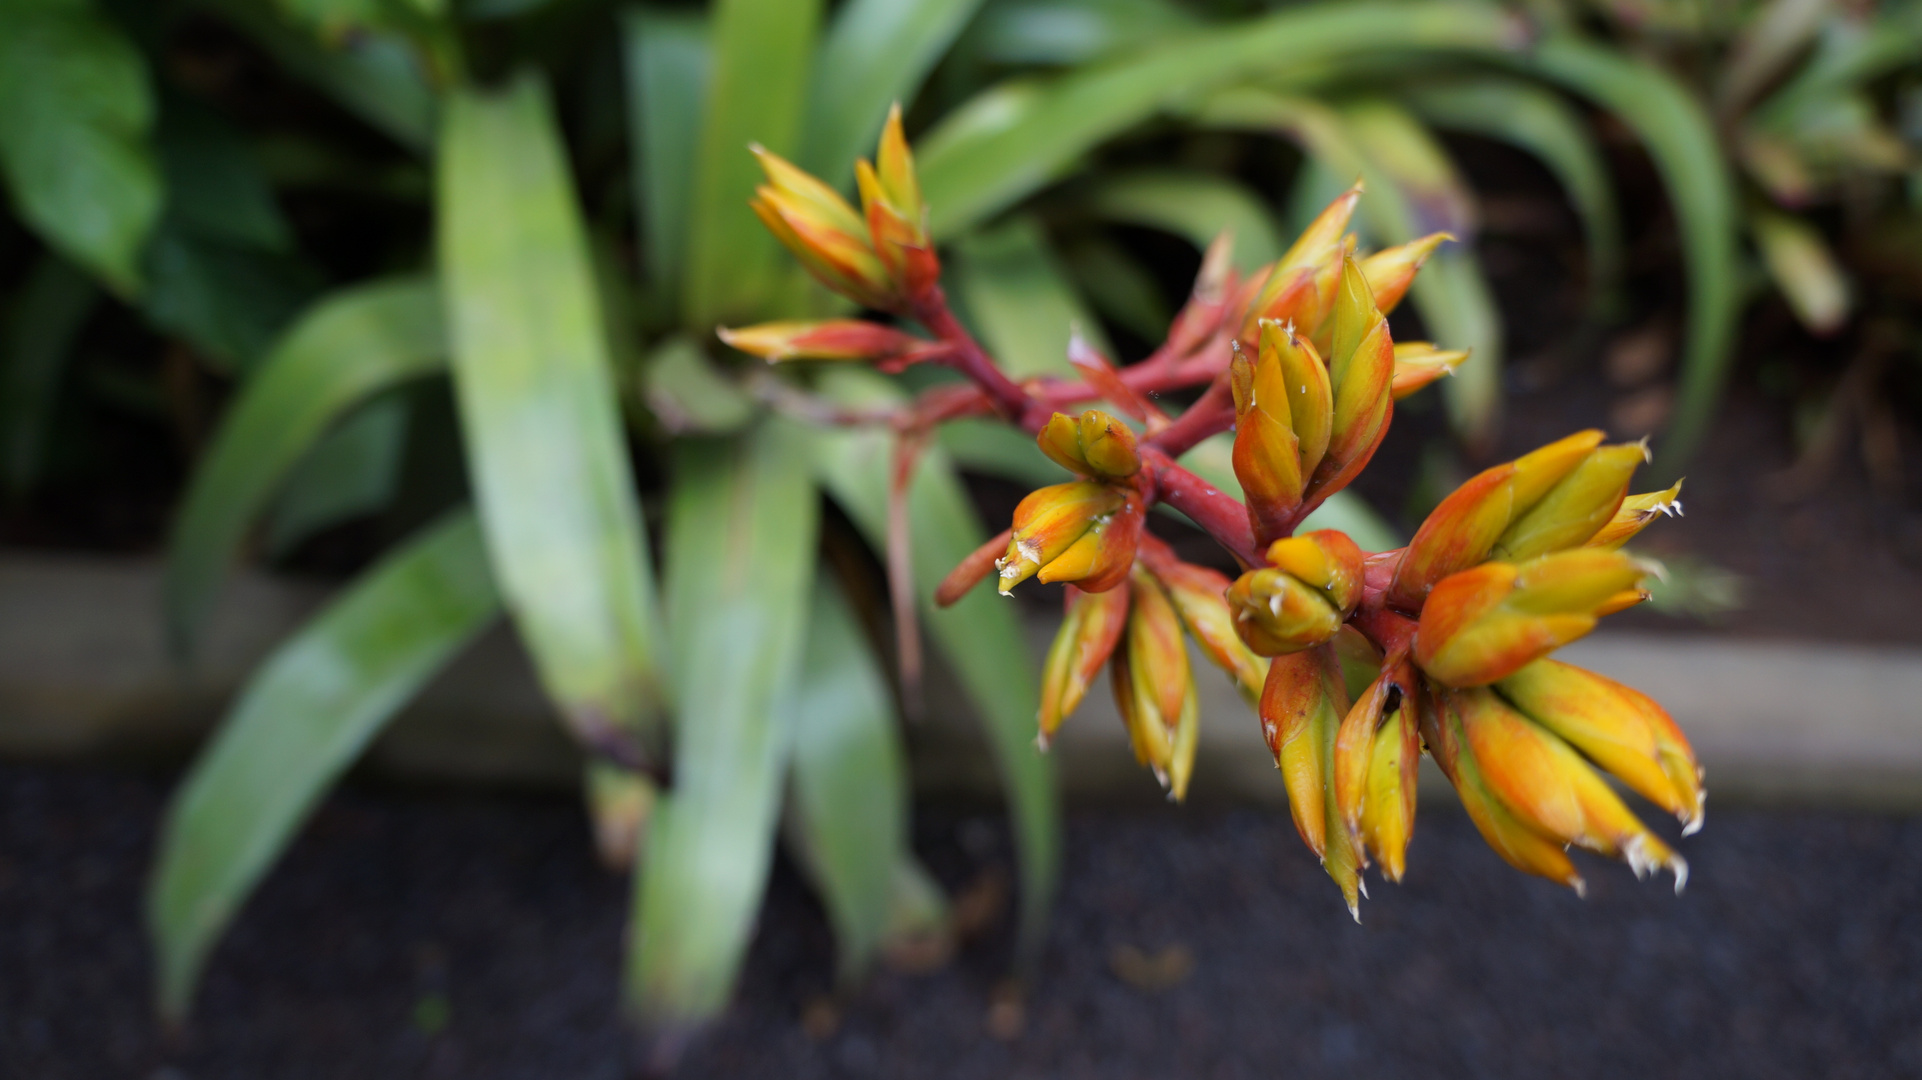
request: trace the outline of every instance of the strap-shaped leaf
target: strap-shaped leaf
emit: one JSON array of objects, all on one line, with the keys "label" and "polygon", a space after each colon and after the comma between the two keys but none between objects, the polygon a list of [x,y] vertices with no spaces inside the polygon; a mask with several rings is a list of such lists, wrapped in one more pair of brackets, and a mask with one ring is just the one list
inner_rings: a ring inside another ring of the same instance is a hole
[{"label": "strap-shaped leaf", "polygon": [[568,168],[544,85],[530,75],[498,93],[464,90],[447,100],[438,166],[439,261],[458,401],[472,480],[497,579],[547,690],[578,737],[621,754],[633,753],[660,710],[658,627],[648,551],[624,440],[592,265]]},{"label": "strap-shaped leaf", "polygon": [[446,345],[437,293],[431,281],[408,277],[341,290],[314,305],[280,341],[240,391],[195,470],[171,533],[163,594],[169,627],[177,649],[189,650],[212,604],[220,581],[235,558],[247,530],[287,474],[333,424],[357,404],[380,391],[437,370],[445,364]]},{"label": "strap-shaped leaf", "polygon": [[1718,406],[1726,378],[1740,302],[1737,276],[1734,184],[1708,115],[1688,90],[1655,64],[1573,36],[1560,36],[1544,42],[1517,61],[1530,70],[1596,102],[1634,130],[1658,167],[1680,227],[1688,284],[1688,324],[1678,400],[1667,435],[1659,447],[1656,468],[1663,477],[1672,477],[1684,466],[1704,438]]},{"label": "strap-shaped leaf", "polygon": [[1071,333],[1076,328],[1099,350],[1110,352],[1097,323],[1080,299],[1055,256],[1040,224],[1029,216],[1019,216],[989,231],[969,236],[957,246],[946,275],[972,327],[1010,375],[1018,379],[1042,375],[1076,375],[1066,356]]},{"label": "strap-shaped leaf", "polygon": [[1502,48],[1511,37],[1511,24],[1497,8],[1430,1],[1319,3],[1177,37],[1166,44],[1068,74],[1052,82],[1014,92],[995,87],[954,112],[922,142],[918,158],[924,192],[938,236],[957,236],[1062,174],[1087,150],[1164,110],[1212,90],[1256,76],[1287,74],[1292,66],[1321,68],[1364,56],[1424,53],[1436,54],[1489,53]]},{"label": "strap-shaped leaf", "polygon": [[706,18],[695,13],[662,11],[644,7],[630,10],[623,19],[624,64],[631,151],[636,157],[632,170],[642,243],[650,284],[671,300],[678,290],[685,257],[689,213],[709,65]]},{"label": "strap-shaped leaf", "polygon": [[[948,571],[987,538],[959,480],[942,452],[925,452],[908,494],[916,597],[936,643],[957,675],[987,734],[1000,769],[1012,817],[1022,882],[1021,937],[1023,956],[1032,961],[1041,943],[1059,875],[1060,812],[1053,766],[1033,745],[1039,684],[1034,654],[1013,609],[988,589],[977,589],[948,609],[933,606],[933,592]],[[891,456],[888,431],[873,429],[841,429],[816,433],[814,460],[822,484],[878,550],[885,544]],[[902,395],[888,380],[866,371],[836,370],[823,379],[821,391],[846,406],[872,407],[898,403]]]},{"label": "strap-shaped leaf", "polygon": [[157,952],[157,987],[162,1015],[177,1021],[187,1013],[200,972],[219,935],[331,786],[391,717],[499,612],[475,518],[462,508],[386,557],[278,649],[256,673],[177,791],[161,831],[158,860],[148,895],[148,923]]},{"label": "strap-shaped leaf", "polygon": [[398,486],[408,427],[409,401],[395,394],[371,401],[323,436],[291,474],[271,514],[265,536],[266,549],[276,557],[286,554],[312,535],[339,523],[377,512],[388,504]]},{"label": "strap-shaped leaf", "polygon": [[756,143],[787,157],[798,150],[811,59],[820,17],[821,0],[718,0],[712,14],[712,58],[689,212],[683,311],[688,325],[709,326],[729,318],[749,317],[768,300],[776,269],[776,243],[758,219],[745,208],[763,174],[747,147]]},{"label": "strap-shaped leaf", "polygon": [[969,35],[967,46],[989,62],[1012,65],[1065,66],[1085,64],[1120,51],[1135,48],[1191,30],[1200,20],[1196,7],[1173,0],[1028,0],[1022,3],[992,4]]},{"label": "strap-shaped leaf", "polygon": [[793,705],[792,837],[827,909],[837,940],[841,980],[849,983],[865,971],[888,932],[897,868],[914,860],[909,845],[909,795],[905,754],[896,725],[892,695],[866,638],[830,578],[818,577],[810,611],[804,663]]},{"label": "strap-shaped leaf", "polygon": [[661,1039],[656,1051],[669,1056],[682,1038],[723,1010],[748,945],[769,869],[815,560],[818,496],[809,478],[806,435],[786,421],[772,420],[739,439],[677,440],[667,526],[667,607],[673,646],[672,672],[679,702],[671,789],[655,810],[639,880],[626,989],[629,1004]]},{"label": "strap-shaped leaf", "polygon": [[852,181],[854,158],[871,155],[889,106],[897,101],[906,106],[930,70],[980,6],[982,0],[850,0],[840,8],[822,42],[815,61],[801,165],[839,187]]},{"label": "strap-shaped leaf", "polygon": [[99,298],[99,291],[85,275],[58,255],[47,254],[34,266],[10,304],[0,344],[0,466],[8,492],[17,497],[38,482],[60,382],[74,340]]},{"label": "strap-shaped leaf", "polygon": [[1203,251],[1223,229],[1233,233],[1235,266],[1246,272],[1276,260],[1284,249],[1272,214],[1255,194],[1236,181],[1204,173],[1172,170],[1141,170],[1103,178],[1090,189],[1087,207],[1093,213],[1119,221],[1160,229],[1184,237]]},{"label": "strap-shaped leaf", "polygon": [[155,113],[145,63],[131,42],[87,0],[13,0],[0,6],[0,137],[0,166],[19,216],[57,250],[94,273],[124,296],[141,289],[140,252],[162,206],[162,179],[147,137]]}]

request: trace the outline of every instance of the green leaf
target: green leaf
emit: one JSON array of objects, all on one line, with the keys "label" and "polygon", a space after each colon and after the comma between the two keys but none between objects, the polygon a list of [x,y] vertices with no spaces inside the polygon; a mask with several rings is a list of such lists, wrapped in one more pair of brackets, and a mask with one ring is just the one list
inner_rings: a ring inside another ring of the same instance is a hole
[{"label": "green leaf", "polygon": [[313,534],[337,524],[377,512],[386,506],[397,489],[407,433],[407,400],[392,394],[366,404],[325,435],[287,478],[285,489],[275,504],[266,533],[266,547],[272,557],[282,557]]},{"label": "green leaf", "polygon": [[0,164],[18,215],[60,253],[94,273],[124,296],[141,290],[140,252],[161,210],[162,180],[147,137],[155,113],[144,60],[119,29],[84,0],[13,0],[0,6]]},{"label": "green leaf", "polygon": [[693,199],[694,161],[699,147],[704,98],[710,64],[706,18],[696,14],[640,8],[628,11],[622,22],[630,143],[636,161],[631,169],[646,265],[652,286],[665,294],[670,302],[680,287],[686,251],[689,212]]},{"label": "green leaf", "polygon": [[936,429],[937,440],[958,468],[1017,481],[1035,487],[1064,482],[1070,478],[1064,469],[1040,452],[1035,439],[1001,420],[963,419],[944,423]]},{"label": "green leaf", "polygon": [[1255,19],[1176,36],[1169,43],[1065,75],[1049,83],[992,88],[950,115],[920,146],[919,161],[924,197],[931,208],[933,229],[941,237],[957,236],[1066,172],[1086,151],[1144,121],[1213,90],[1253,77],[1286,75],[1290,65],[1311,57],[1323,66],[1381,53],[1484,54],[1504,47],[1513,25],[1495,8],[1430,1],[1325,3],[1295,7]]},{"label": "green leaf", "polygon": [[246,531],[283,479],[333,423],[355,405],[378,392],[443,368],[447,351],[436,290],[430,281],[411,277],[341,290],[318,303],[288,332],[241,390],[195,469],[171,532],[162,596],[176,649],[188,652],[213,603],[220,580],[234,560]]},{"label": "green leaf", "polygon": [[1090,212],[1110,219],[1153,228],[1182,236],[1203,251],[1224,228],[1234,235],[1234,265],[1245,273],[1276,260],[1285,249],[1271,213],[1259,198],[1238,182],[1204,173],[1169,170],[1140,170],[1105,176],[1092,185],[1085,205]]},{"label": "green leaf", "polygon": [[838,10],[815,59],[803,154],[799,164],[837,186],[852,183],[854,158],[870,157],[889,108],[895,101],[907,105],[927,74],[980,6],[981,0],[849,0]]},{"label": "green leaf", "polygon": [[1536,157],[1556,176],[1582,223],[1587,247],[1591,310],[1596,318],[1606,318],[1618,303],[1622,260],[1620,219],[1606,164],[1584,118],[1559,95],[1529,82],[1495,75],[1465,81],[1417,84],[1402,91],[1416,111],[1436,126],[1477,134],[1514,145]]},{"label": "green leaf", "polygon": [[150,285],[142,303],[148,318],[158,329],[187,339],[210,365],[232,375],[249,375],[289,323],[321,290],[321,276],[313,266],[296,257],[198,235],[170,213],[152,238],[144,264]]},{"label": "green leaf", "polygon": [[243,136],[217,114],[183,97],[167,97],[157,130],[157,142],[168,192],[168,211],[185,230],[197,236],[268,251],[285,251],[293,246],[293,232],[281,212],[266,175]]},{"label": "green leaf", "polygon": [[989,62],[1014,65],[1083,65],[1102,56],[1145,45],[1196,26],[1196,17],[1188,8],[1163,0],[1024,0],[993,5],[984,13],[971,42]]},{"label": "green leaf", "polygon": [[712,17],[712,59],[689,213],[684,300],[685,323],[699,327],[750,317],[770,298],[777,272],[776,242],[746,206],[763,174],[747,147],[757,143],[782,156],[793,156],[799,145],[811,59],[822,0],[717,0]]},{"label": "green leaf", "polygon": [[672,787],[657,806],[635,895],[637,905],[627,975],[628,1003],[660,1038],[664,1052],[723,1010],[746,950],[769,871],[816,555],[818,497],[808,475],[806,434],[786,421],[772,420],[739,440],[678,439],[667,523],[667,606],[673,644],[672,672],[679,702]]},{"label": "green leaf", "polygon": [[544,85],[524,76],[499,94],[465,90],[447,99],[437,175],[439,261],[455,383],[472,481],[497,578],[546,688],[576,734],[593,746],[628,753],[641,751],[661,707],[659,635],[647,543],[624,439],[591,259],[564,153]]},{"label": "green leaf", "polygon": [[1134,254],[1106,235],[1093,233],[1072,238],[1061,252],[1075,287],[1088,299],[1090,305],[1113,325],[1131,332],[1146,342],[1162,341],[1174,315],[1161,284]]},{"label": "green leaf", "polygon": [[[915,588],[924,619],[981,720],[1000,769],[1010,807],[1022,881],[1021,952],[1028,962],[1037,957],[1058,881],[1061,835],[1060,811],[1053,767],[1033,745],[1039,685],[1035,659],[1013,606],[988,589],[977,589],[946,610],[932,605],[933,592],[949,570],[988,538],[945,454],[933,449],[924,454],[908,495]],[[813,462],[822,484],[877,550],[885,546],[891,454],[888,431],[868,428],[816,432]],[[824,375],[820,392],[845,406],[876,407],[901,403],[901,393],[884,378],[869,372],[838,369]]]},{"label": "green leaf", "polygon": [[463,509],[377,563],[261,665],[175,795],[161,830],[157,863],[147,897],[147,921],[156,946],[159,1007],[164,1018],[183,1020],[204,964],[220,934],[326,792],[391,717],[489,622],[499,611],[475,520]]},{"label": "green leaf", "polygon": [[18,498],[39,481],[62,374],[74,342],[100,296],[91,280],[59,256],[47,253],[34,266],[13,300],[0,344],[0,440],[0,462],[8,492]]},{"label": "green leaf", "polygon": [[909,795],[905,754],[896,725],[892,695],[868,642],[837,588],[825,577],[819,577],[814,591],[803,667],[793,706],[792,832],[800,856],[822,896],[838,942],[840,979],[847,984],[865,972],[888,930],[897,867],[914,859],[909,846]]},{"label": "green leaf", "polygon": [[1077,326],[1090,344],[1112,356],[1098,323],[1084,306],[1057,261],[1041,226],[1032,217],[1020,216],[990,231],[973,234],[958,244],[944,274],[972,328],[1010,376],[1021,379],[1042,375],[1075,375],[1066,355],[1071,333]]},{"label": "green leaf", "polygon": [[758,410],[755,402],[740,386],[717,371],[713,362],[686,336],[676,335],[662,342],[649,358],[644,376],[646,401],[650,410],[663,427],[676,434],[696,433],[721,434],[737,431],[752,421]]},{"label": "green leaf", "polygon": [[1656,468],[1663,477],[1673,477],[1688,461],[1706,435],[1724,388],[1740,304],[1736,257],[1736,222],[1733,182],[1710,119],[1688,89],[1656,65],[1569,35],[1546,40],[1516,63],[1593,100],[1635,131],[1655,162],[1680,226],[1688,285],[1688,327],[1683,356],[1680,393],[1668,433],[1658,449]]}]

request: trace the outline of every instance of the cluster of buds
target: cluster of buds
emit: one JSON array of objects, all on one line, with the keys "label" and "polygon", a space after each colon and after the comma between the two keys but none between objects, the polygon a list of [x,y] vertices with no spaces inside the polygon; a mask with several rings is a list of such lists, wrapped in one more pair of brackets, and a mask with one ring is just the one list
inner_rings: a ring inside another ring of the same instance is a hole
[{"label": "cluster of buds", "polygon": [[[1657,568],[1621,547],[1657,517],[1679,512],[1679,488],[1631,497],[1627,488],[1647,449],[1584,431],[1482,472],[1441,501],[1404,549],[1369,554],[1338,530],[1294,534],[1311,511],[1361,473],[1387,434],[1397,401],[1456,369],[1467,353],[1393,340],[1387,318],[1445,234],[1365,255],[1347,229],[1362,188],[1339,196],[1276,263],[1242,281],[1227,269],[1225,240],[1211,248],[1191,299],[1149,359],[1117,370],[1079,345],[1070,359],[1085,378],[1010,381],[947,309],[898,110],[890,116],[874,166],[859,163],[860,215],[830,188],[769,153],[755,212],[824,284],[862,305],[918,322],[928,337],[860,319],[771,324],[721,332],[729,344],[769,359],[867,360],[887,370],[927,358],[955,367],[970,383],[937,387],[887,419],[907,447],[922,445],[932,425],[961,416],[998,415],[1032,433],[1040,450],[1075,478],[1031,492],[1017,507],[1010,527],[957,566],[935,598],[949,604],[991,575],[1004,595],[1030,578],[1066,585],[1065,616],[1044,665],[1038,741],[1044,750],[1106,665],[1135,756],[1178,801],[1191,784],[1200,720],[1188,638],[1254,702],[1299,832],[1357,913],[1366,868],[1400,882],[1415,820],[1417,763],[1432,755],[1491,846],[1514,866],[1581,889],[1569,846],[1624,860],[1639,875],[1666,868],[1681,888],[1687,864],[1629,810],[1606,776],[1697,830],[1703,821],[1702,770],[1672,718],[1642,693],[1548,656],[1591,631],[1601,617],[1647,599],[1641,583]],[[1164,502],[1213,536],[1242,567],[1237,579],[1184,561],[1146,529],[1147,511]],[[1229,430],[1243,502],[1218,491],[1176,463],[1198,441]],[[1170,418],[1149,399],[1192,388],[1204,391],[1183,414]],[[1134,423],[1096,408],[1074,409],[1105,399]],[[896,469],[897,506],[910,470]]]}]

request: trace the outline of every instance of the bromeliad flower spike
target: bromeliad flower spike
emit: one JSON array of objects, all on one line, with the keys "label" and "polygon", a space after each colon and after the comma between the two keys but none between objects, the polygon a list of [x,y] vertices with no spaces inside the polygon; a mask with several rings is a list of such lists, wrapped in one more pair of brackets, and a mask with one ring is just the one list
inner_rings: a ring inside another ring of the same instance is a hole
[{"label": "bromeliad flower spike", "polygon": [[[1422,752],[1435,758],[1488,843],[1513,866],[1583,890],[1569,847],[1625,860],[1638,875],[1666,869],[1681,890],[1687,863],[1633,814],[1604,775],[1678,818],[1686,835],[1703,824],[1703,774],[1687,741],[1662,707],[1638,691],[1549,657],[1609,614],[1648,599],[1640,585],[1657,568],[1620,548],[1658,516],[1679,512],[1678,490],[1628,495],[1646,449],[1586,430],[1480,473],[1440,502],[1405,549],[1368,553],[1338,530],[1295,532],[1311,512],[1365,469],[1391,424],[1395,402],[1454,370],[1467,354],[1392,339],[1386,318],[1444,235],[1363,256],[1348,226],[1362,187],[1340,195],[1277,262],[1241,281],[1228,267],[1226,238],[1214,245],[1165,342],[1142,362],[1118,369],[1077,340],[1071,359],[1084,378],[1012,381],[948,310],[899,111],[888,118],[875,165],[857,168],[863,210],[777,156],[757,150],[769,179],[754,206],[779,239],[828,288],[926,333],[859,319],[721,330],[734,347],[768,358],[944,365],[964,375],[889,415],[835,418],[893,425],[908,462],[936,424],[961,417],[997,417],[1024,430],[1074,478],[1030,493],[1006,530],[953,570],[936,597],[947,604],[991,576],[1004,595],[1031,577],[1067,584],[1066,615],[1044,665],[1038,741],[1044,750],[1105,666],[1136,757],[1178,801],[1192,780],[1200,717],[1187,637],[1255,703],[1299,832],[1357,914],[1365,868],[1399,882],[1416,815],[1416,767]],[[1242,566],[1237,579],[1182,561],[1143,527],[1155,504],[1167,504],[1212,535]],[[1219,491],[1177,463],[1201,439],[1232,431],[1232,463],[1246,502]],[[1187,389],[1200,396],[1176,417],[1150,402]],[[1358,666],[1374,676],[1351,702],[1348,678]],[[897,502],[911,469],[896,468]]]}]

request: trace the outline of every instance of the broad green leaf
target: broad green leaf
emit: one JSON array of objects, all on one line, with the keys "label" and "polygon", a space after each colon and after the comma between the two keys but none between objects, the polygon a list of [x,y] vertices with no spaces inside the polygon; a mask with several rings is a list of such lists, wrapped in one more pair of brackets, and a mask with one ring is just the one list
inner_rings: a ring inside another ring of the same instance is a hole
[{"label": "broad green leaf", "polygon": [[1469,132],[1509,143],[1535,156],[1556,176],[1582,223],[1587,247],[1591,309],[1596,317],[1607,317],[1617,303],[1622,261],[1620,220],[1606,164],[1585,119],[1560,96],[1537,85],[1517,79],[1490,76],[1465,81],[1415,85],[1403,91],[1410,104],[1427,120],[1440,127]]},{"label": "broad green leaf", "polygon": [[[1014,607],[988,589],[977,589],[946,610],[932,605],[933,592],[949,570],[988,538],[945,454],[932,449],[924,454],[908,494],[915,589],[933,640],[959,678],[996,755],[1010,807],[1022,881],[1021,950],[1027,961],[1037,957],[1058,880],[1061,836],[1060,810],[1052,765],[1035,748],[1035,711],[1039,697],[1037,666]],[[869,428],[822,431],[814,435],[814,464],[821,482],[877,550],[885,545],[891,454],[888,431]],[[880,375],[841,368],[824,375],[820,391],[846,406],[884,406],[901,402],[901,393]]]},{"label": "broad green leaf", "polygon": [[1259,18],[1179,35],[1165,44],[1068,74],[1050,82],[1021,84],[1017,90],[993,88],[957,110],[921,143],[919,160],[924,196],[930,206],[934,231],[941,237],[957,236],[1066,172],[1086,151],[1148,119],[1216,89],[1253,77],[1286,75],[1291,64],[1312,58],[1323,66],[1377,54],[1483,54],[1498,51],[1511,39],[1512,24],[1495,8],[1430,1],[1325,3],[1293,7]]},{"label": "broad green leaf", "polygon": [[447,99],[437,170],[439,263],[456,390],[472,482],[497,579],[544,684],[576,734],[590,745],[629,753],[642,749],[661,706],[659,635],[647,543],[627,453],[592,264],[568,167],[545,88],[535,77],[521,77],[501,92],[462,91]]},{"label": "broad green leaf", "polygon": [[355,405],[381,391],[443,368],[447,352],[437,293],[431,281],[398,279],[339,291],[314,306],[281,340],[234,400],[194,472],[172,529],[162,596],[176,649],[188,652],[213,603],[220,580],[234,560],[248,528],[285,477],[331,425]]},{"label": "broad green leaf", "polygon": [[806,433],[783,420],[771,420],[742,438],[677,440],[667,526],[667,611],[673,646],[671,669],[679,703],[671,787],[654,811],[636,903],[627,973],[628,1003],[667,1046],[723,1010],[746,951],[769,872],[816,558],[818,495],[809,479]]},{"label": "broad green leaf", "polygon": [[704,98],[710,67],[706,19],[698,14],[641,8],[629,10],[622,21],[630,145],[636,159],[631,170],[645,262],[652,285],[671,299],[678,293],[685,259],[689,211],[693,200],[694,162],[699,147]]},{"label": "broad green leaf", "polygon": [[1271,213],[1258,197],[1236,181],[1204,173],[1169,170],[1141,170],[1102,177],[1091,186],[1086,205],[1089,212],[1118,221],[1155,228],[1178,235],[1204,250],[1223,229],[1233,233],[1235,266],[1245,273],[1276,260],[1285,248]]},{"label": "broad green leaf", "polygon": [[891,103],[909,104],[927,74],[980,5],[981,0],[849,0],[837,12],[815,59],[801,165],[839,187],[852,182],[854,158],[871,156]]},{"label": "broad green leaf", "polygon": [[462,509],[384,558],[278,649],[257,671],[175,794],[162,827],[156,866],[147,897],[147,921],[157,949],[157,994],[162,1015],[177,1022],[187,1014],[198,978],[217,938],[332,785],[392,716],[499,612],[475,518]]},{"label": "broad green leaf", "polygon": [[1032,217],[1020,216],[988,231],[971,235],[958,244],[944,274],[974,332],[1007,372],[1017,380],[1040,375],[1075,375],[1066,357],[1071,332],[1078,327],[1086,340],[1113,357],[1097,322],[1082,303],[1056,259],[1041,226]]},{"label": "broad green leaf", "polygon": [[1663,477],[1673,477],[1688,461],[1706,435],[1724,388],[1740,301],[1736,259],[1736,223],[1733,182],[1710,120],[1688,89],[1654,64],[1575,37],[1561,36],[1545,41],[1516,61],[1520,66],[1592,99],[1633,130],[1654,159],[1680,227],[1688,284],[1688,327],[1683,356],[1680,393],[1668,433],[1658,450],[1656,468]]},{"label": "broad green leaf", "polygon": [[0,6],[0,139],[0,167],[19,217],[66,257],[94,273],[122,295],[133,295],[143,287],[138,256],[162,208],[162,179],[147,137],[155,113],[145,63],[131,42],[87,0],[9,0]]},{"label": "broad green leaf", "polygon": [[825,577],[819,577],[814,590],[802,670],[793,705],[792,836],[822,898],[837,938],[841,981],[851,982],[865,971],[888,930],[897,866],[913,859],[909,843],[909,795],[905,754],[896,725],[892,695],[869,644],[837,588]]},{"label": "broad green leaf", "polygon": [[1198,22],[1190,7],[1164,0],[1021,0],[993,4],[984,11],[970,43],[986,61],[1014,65],[1063,65],[1084,64],[1104,56],[1151,43],[1193,28]]},{"label": "broad green leaf", "polygon": [[[1404,539],[1351,488],[1335,493],[1305,519],[1296,531],[1300,533],[1331,528],[1347,533],[1359,546],[1369,551],[1387,551],[1402,546]],[[1181,458],[1181,464],[1232,497],[1240,499],[1243,493],[1232,467],[1232,436],[1225,433],[1202,441]]]},{"label": "broad green leaf", "polygon": [[700,327],[750,316],[769,300],[778,266],[776,241],[746,206],[763,174],[748,148],[753,143],[790,158],[799,148],[810,62],[820,16],[821,0],[718,0],[713,9],[711,37],[712,57],[689,210],[684,301],[685,323]]},{"label": "broad green leaf", "polygon": [[282,557],[314,533],[345,521],[374,513],[386,506],[397,488],[407,429],[407,401],[399,395],[387,395],[364,405],[321,439],[287,478],[285,489],[273,508],[266,532],[266,548],[275,558]]},{"label": "broad green leaf", "polygon": [[22,496],[39,480],[61,379],[74,342],[100,296],[91,280],[58,255],[46,254],[34,266],[11,303],[0,344],[0,441],[0,462],[9,494]]}]

